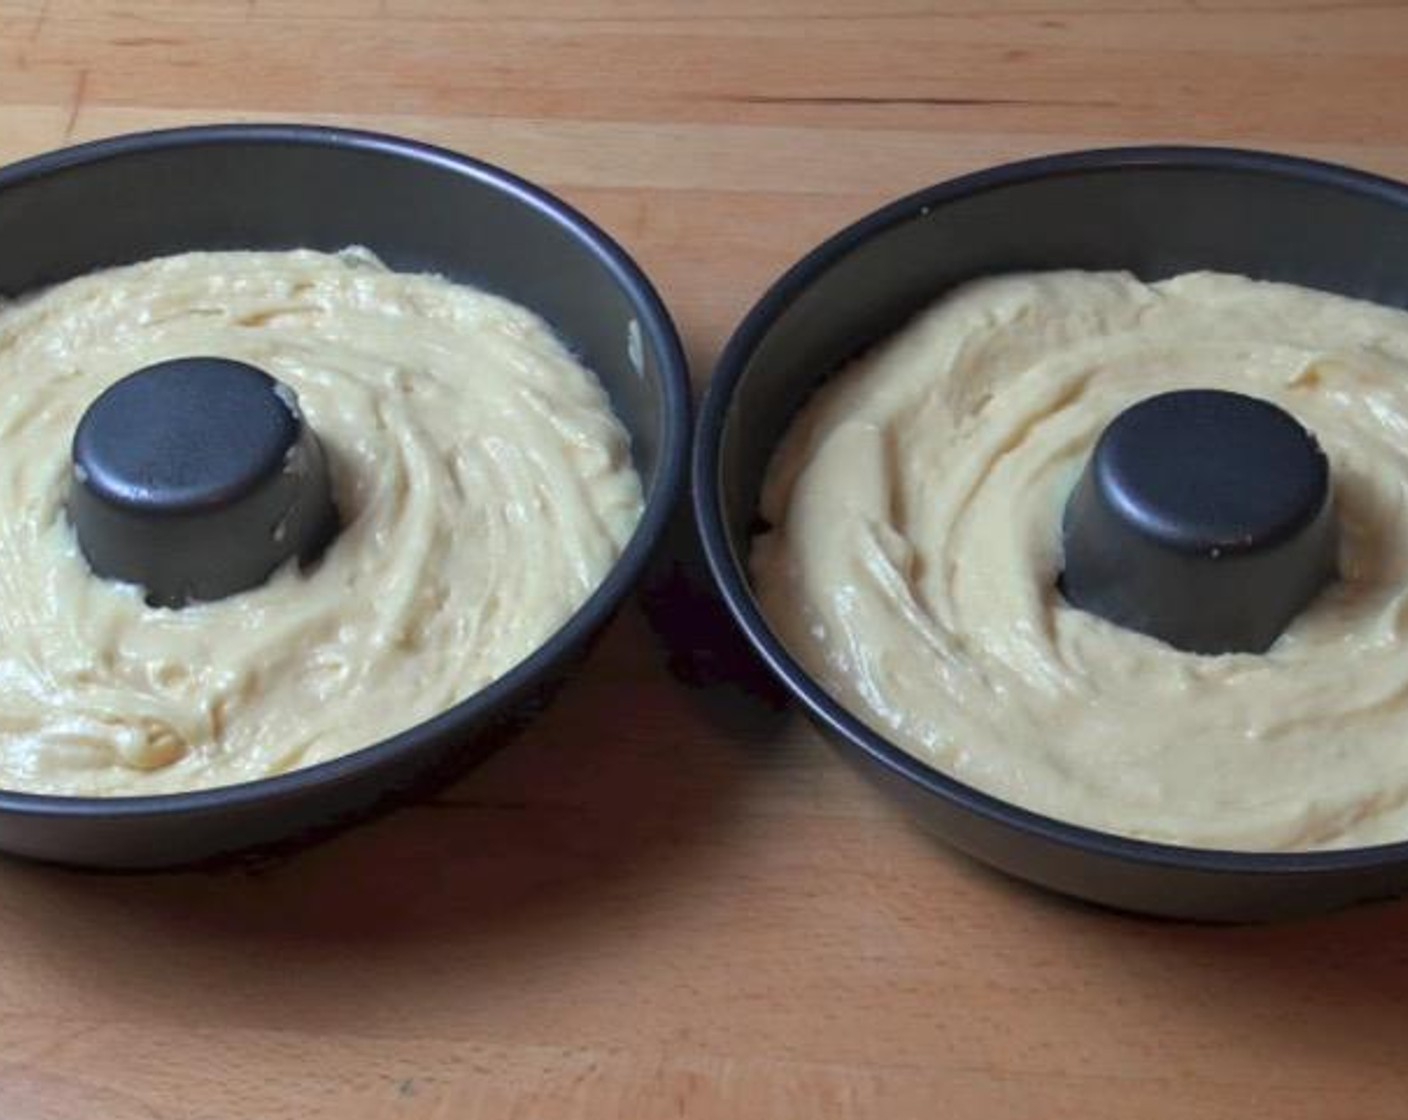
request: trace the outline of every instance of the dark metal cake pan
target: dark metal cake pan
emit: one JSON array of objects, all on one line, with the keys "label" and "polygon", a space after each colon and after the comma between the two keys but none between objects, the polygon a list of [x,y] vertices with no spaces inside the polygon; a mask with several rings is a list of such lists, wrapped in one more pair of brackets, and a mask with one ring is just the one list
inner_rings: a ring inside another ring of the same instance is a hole
[{"label": "dark metal cake pan", "polygon": [[1002,166],[928,188],[885,207],[826,241],[778,280],[738,327],[718,363],[700,414],[693,463],[695,514],[711,572],[731,612],[765,662],[839,751],[938,838],[1003,871],[1049,888],[1109,906],[1160,915],[1215,920],[1266,919],[1398,895],[1408,889],[1408,843],[1307,853],[1254,853],[1174,847],[1097,832],[1035,813],[972,788],[907,754],[836,703],[786,650],[760,611],[749,582],[747,556],[761,483],[773,450],[798,408],[828,374],[893,331],[951,287],[978,276],[1023,270],[1126,269],[1149,281],[1195,270],[1217,270],[1301,285],[1408,308],[1408,187],[1370,174],[1304,159],[1229,149],[1150,147],[1069,153]]},{"label": "dark metal cake pan", "polygon": [[367,247],[395,270],[435,272],[512,299],[539,313],[600,379],[630,436],[647,503],[634,535],[601,586],[534,654],[487,687],[430,720],[335,760],[260,781],[188,793],[124,798],[57,798],[0,790],[0,850],[45,860],[107,869],[178,865],[325,832],[475,762],[527,716],[576,660],[636,583],[683,489],[689,433],[689,393],[686,366],[672,320],[646,277],[619,246],[581,214],[536,186],[493,166],[447,151],[389,136],[317,127],[260,125],[203,127],[124,136],[45,154],[0,170],[0,297],[13,298],[93,270],[191,250]]}]

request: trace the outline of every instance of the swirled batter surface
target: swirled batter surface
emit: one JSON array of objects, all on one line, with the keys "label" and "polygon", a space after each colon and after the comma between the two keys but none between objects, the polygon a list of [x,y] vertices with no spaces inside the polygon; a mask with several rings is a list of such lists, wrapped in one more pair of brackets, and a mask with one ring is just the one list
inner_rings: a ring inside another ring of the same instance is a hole
[{"label": "swirled batter surface", "polygon": [[[786,645],[840,702],[904,749],[964,782],[1050,816],[1118,833],[1183,845],[1250,850],[1297,850],[1370,844],[1408,836],[1408,313],[1325,293],[1220,274],[1191,274],[1151,285],[1120,273],[1057,272],[991,278],[963,286],[825,385],[802,411],[775,456],[760,504],[772,528],[755,540],[751,569],[763,610]],[[1311,604],[1266,655],[1195,656],[1070,607],[1054,587],[1061,567],[1060,520],[1064,502],[1101,430],[1121,409],[1162,390],[1221,387],[1274,400],[1316,433],[1330,460],[1342,528],[1341,579]]]},{"label": "swirled batter surface", "polygon": [[[643,500],[625,434],[597,380],[570,355],[538,317],[510,302],[433,277],[393,273],[365,252],[192,253],[85,276],[0,308],[0,787],[46,793],[96,795],[146,794],[228,784],[281,773],[361,748],[438,713],[503,674],[547,639],[598,586],[636,525]],[[112,381],[156,361],[192,355],[222,355],[258,366],[290,386],[328,453],[343,530],[314,568],[286,565],[265,585],[223,600],[172,610],[147,607],[141,589],[95,578],[80,552],[64,511],[72,431],[86,406]]]}]

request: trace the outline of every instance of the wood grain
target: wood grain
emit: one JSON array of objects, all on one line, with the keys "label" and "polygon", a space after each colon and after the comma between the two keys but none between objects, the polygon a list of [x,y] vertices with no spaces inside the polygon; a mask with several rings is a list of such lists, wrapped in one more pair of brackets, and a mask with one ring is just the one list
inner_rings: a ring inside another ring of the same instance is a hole
[{"label": "wood grain", "polygon": [[[11,1120],[717,1117],[1397,1117],[1408,1114],[1408,905],[1387,905],[1275,928],[1213,929],[1106,915],[1008,883],[917,836],[822,748],[794,713],[724,679],[688,688],[666,666],[674,651],[633,609],[611,630],[597,658],[522,741],[436,799],[257,872],[103,878],[0,863],[0,1117]],[[505,164],[562,192],[625,242],[657,280],[681,323],[700,383],[728,331],[765,284],[808,246],[880,202],[934,180],[1014,156],[1079,146],[1166,139],[1237,143],[1325,156],[1408,177],[1408,7],[1378,0],[875,0],[479,0],[0,0],[0,161],[118,131],[201,121],[291,119],[356,124],[426,138]]]}]

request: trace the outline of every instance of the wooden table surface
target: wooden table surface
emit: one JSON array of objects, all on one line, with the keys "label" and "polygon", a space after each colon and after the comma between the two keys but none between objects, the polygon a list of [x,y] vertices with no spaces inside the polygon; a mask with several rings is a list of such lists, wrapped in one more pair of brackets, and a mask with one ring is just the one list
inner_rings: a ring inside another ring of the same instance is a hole
[{"label": "wooden table surface", "polygon": [[[1009,882],[921,838],[824,749],[798,718],[713,675],[693,688],[672,677],[662,642],[634,608],[612,628],[595,659],[526,737],[441,796],[260,871],[112,878],[0,863],[0,1116],[7,1120],[671,1117],[1404,1117],[1408,1110],[1408,902],[1269,928],[1206,929],[1101,913]],[[1408,8],[1391,0],[796,0],[477,0],[0,0],[0,160],[116,132],[199,121],[294,119],[370,126],[446,144],[540,180],[589,212],[639,256],[675,312],[701,383],[728,330],[773,275],[829,232],[901,192],[1003,159],[1076,146],[1167,140],[1226,142],[1314,154],[1408,177]]]}]

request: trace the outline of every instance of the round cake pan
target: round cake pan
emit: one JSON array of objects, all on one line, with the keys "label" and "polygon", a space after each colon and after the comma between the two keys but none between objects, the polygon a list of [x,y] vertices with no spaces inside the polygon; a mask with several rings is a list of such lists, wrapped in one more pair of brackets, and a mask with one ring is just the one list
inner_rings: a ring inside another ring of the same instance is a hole
[{"label": "round cake pan", "polygon": [[0,298],[12,298],[97,269],[190,250],[367,247],[397,270],[438,273],[507,297],[539,313],[600,379],[628,432],[647,500],[640,522],[618,561],[592,596],[535,653],[493,683],[427,722],[340,758],[264,780],[188,793],[121,798],[69,798],[0,791],[0,850],[45,860],[102,868],[146,868],[191,863],[241,850],[320,835],[479,761],[544,700],[635,585],[684,485],[689,430],[689,391],[686,363],[670,317],[648,280],[622,249],[581,214],[539,188],[496,167],[446,151],[390,136],[318,127],[279,125],[203,127],[129,135],[49,153],[0,170]]},{"label": "round cake pan", "polygon": [[695,512],[708,563],[728,607],[760,655],[830,741],[936,837],[1003,871],[1049,888],[1109,906],[1159,915],[1225,921],[1266,919],[1392,896],[1408,891],[1408,843],[1335,851],[1265,854],[1185,848],[1126,839],[1045,817],[980,792],[908,755],[840,706],[790,655],[763,617],[749,584],[747,557],[760,488],[770,457],[796,410],[828,374],[899,327],[951,287],[975,277],[1026,269],[1126,269],[1149,281],[1204,268],[1293,283],[1408,308],[1408,187],[1367,173],[1297,158],[1229,149],[1150,147],[1079,152],[1034,159],[973,174],[902,198],[834,236],[780,278],[739,326],[718,363],[701,410],[693,462]]}]

